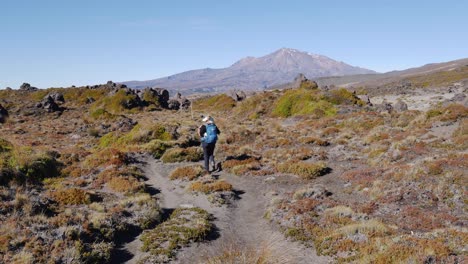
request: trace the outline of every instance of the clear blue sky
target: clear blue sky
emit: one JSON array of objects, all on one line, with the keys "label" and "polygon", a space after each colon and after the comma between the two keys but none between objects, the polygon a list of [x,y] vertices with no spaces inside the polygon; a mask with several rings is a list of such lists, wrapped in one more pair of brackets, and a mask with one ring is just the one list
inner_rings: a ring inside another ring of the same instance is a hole
[{"label": "clear blue sky", "polygon": [[399,1],[330,0],[316,1],[242,1],[199,1],[159,1],[81,0],[77,1],[55,0],[1,0],[0,5],[0,89],[7,87],[18,88],[23,81],[42,88],[103,83],[108,80],[119,81],[152,79],[198,68],[223,68],[246,56],[262,56],[284,47],[320,54],[354,65],[382,72],[468,57],[468,3],[464,1]]}]

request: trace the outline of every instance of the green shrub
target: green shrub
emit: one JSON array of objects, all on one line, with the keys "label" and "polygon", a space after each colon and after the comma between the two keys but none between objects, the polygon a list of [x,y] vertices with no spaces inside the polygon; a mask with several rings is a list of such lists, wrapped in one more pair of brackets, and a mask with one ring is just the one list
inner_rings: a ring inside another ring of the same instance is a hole
[{"label": "green shrub", "polygon": [[146,151],[151,154],[154,158],[158,159],[161,158],[166,151],[168,149],[172,147],[173,147],[173,143],[163,141],[159,140],[152,140],[143,147],[145,151]]},{"label": "green shrub", "polygon": [[126,144],[133,143],[131,144],[142,143],[147,143],[152,140],[156,140],[167,141],[173,139],[172,135],[168,132],[167,132],[165,127],[160,124],[153,124],[149,126],[145,126],[138,124],[129,132],[117,140],[119,144]]},{"label": "green shrub", "polygon": [[115,134],[114,132],[109,132],[100,138],[99,143],[99,147],[101,148],[105,148],[113,145],[113,144],[117,142],[118,138]]},{"label": "green shrub", "polygon": [[366,104],[351,92],[346,89],[342,88],[337,90],[333,90],[326,96],[326,100],[334,104],[341,105],[341,104],[350,105],[358,105],[363,106]]},{"label": "green shrub", "polygon": [[129,94],[124,90],[118,90],[115,94],[101,98],[101,99],[94,102],[92,108],[93,112],[99,109],[102,109],[112,114],[119,114],[124,112],[139,105],[138,103],[138,99],[137,95],[133,94]]},{"label": "green shrub", "polygon": [[165,163],[181,162],[185,161],[189,161],[193,162],[201,160],[203,158],[203,154],[202,150],[198,147],[190,147],[188,148],[175,148],[169,149],[162,155],[161,160]]},{"label": "green shrub", "polygon": [[0,139],[0,153],[6,152],[10,152],[13,148],[13,145],[8,141],[1,138]]},{"label": "green shrub", "polygon": [[292,90],[288,90],[275,102],[272,114],[279,117],[288,117],[298,115],[306,115],[313,114],[319,117],[327,116],[331,116],[335,115],[337,110],[331,103],[324,100],[322,98],[317,91],[313,90],[301,89],[296,89]]},{"label": "green shrub", "polygon": [[90,113],[90,116],[94,119],[98,120],[99,119],[108,120],[115,119],[116,117],[116,116],[112,114],[101,108],[98,108]]},{"label": "green shrub", "polygon": [[225,94],[221,94],[213,96],[196,100],[193,104],[193,109],[199,110],[203,110],[205,112],[213,112],[228,111],[235,107],[236,105],[236,101],[232,98],[229,96]]},{"label": "green shrub", "polygon": [[426,112],[426,118],[428,119],[438,116],[442,115],[444,113],[440,110],[436,109],[431,109]]}]

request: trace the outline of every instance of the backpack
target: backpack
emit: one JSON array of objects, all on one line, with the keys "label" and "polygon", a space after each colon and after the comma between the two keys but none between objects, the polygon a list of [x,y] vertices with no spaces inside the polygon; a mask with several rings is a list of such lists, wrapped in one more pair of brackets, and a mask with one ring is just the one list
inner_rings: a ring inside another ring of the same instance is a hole
[{"label": "backpack", "polygon": [[218,137],[217,134],[217,129],[216,125],[212,124],[208,124],[207,126],[206,124],[206,136],[205,136],[203,141],[206,143],[214,143],[216,142]]}]

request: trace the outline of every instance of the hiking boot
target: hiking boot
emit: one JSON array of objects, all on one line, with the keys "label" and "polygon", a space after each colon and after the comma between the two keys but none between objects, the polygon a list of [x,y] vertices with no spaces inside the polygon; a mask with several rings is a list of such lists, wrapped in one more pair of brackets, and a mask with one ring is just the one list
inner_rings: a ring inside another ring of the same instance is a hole
[{"label": "hiking boot", "polygon": [[216,167],[213,163],[212,168],[212,172],[215,172],[216,171]]}]

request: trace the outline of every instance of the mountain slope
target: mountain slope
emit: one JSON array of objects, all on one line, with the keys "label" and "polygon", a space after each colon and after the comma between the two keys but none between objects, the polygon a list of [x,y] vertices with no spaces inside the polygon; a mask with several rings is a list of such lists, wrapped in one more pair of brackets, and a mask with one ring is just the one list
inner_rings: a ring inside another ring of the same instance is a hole
[{"label": "mountain slope", "polygon": [[376,72],[366,69],[352,66],[345,63],[336,61],[325,56],[307,53],[293,49],[288,49],[284,48],[265,56],[257,58],[253,57],[247,57],[238,61],[229,67],[220,69],[202,69],[189,71],[162,78],[145,81],[133,81],[123,82],[128,86],[136,88],[151,87],[162,87],[174,91],[180,91],[186,94],[200,92],[212,92],[229,90],[233,89],[254,90],[272,86],[289,82],[300,73],[302,73],[309,78],[313,78],[327,76],[336,76],[360,74],[368,74]]},{"label": "mountain slope", "polygon": [[468,80],[468,58],[466,58],[447,62],[427,64],[423,66],[408,69],[400,71],[393,71],[381,74],[375,74],[355,75],[335,77],[325,77],[316,79],[316,80],[320,86],[329,85],[352,87],[363,87],[370,88],[370,90],[376,90],[377,88],[396,87],[412,87],[417,88],[446,86],[459,81]]}]

